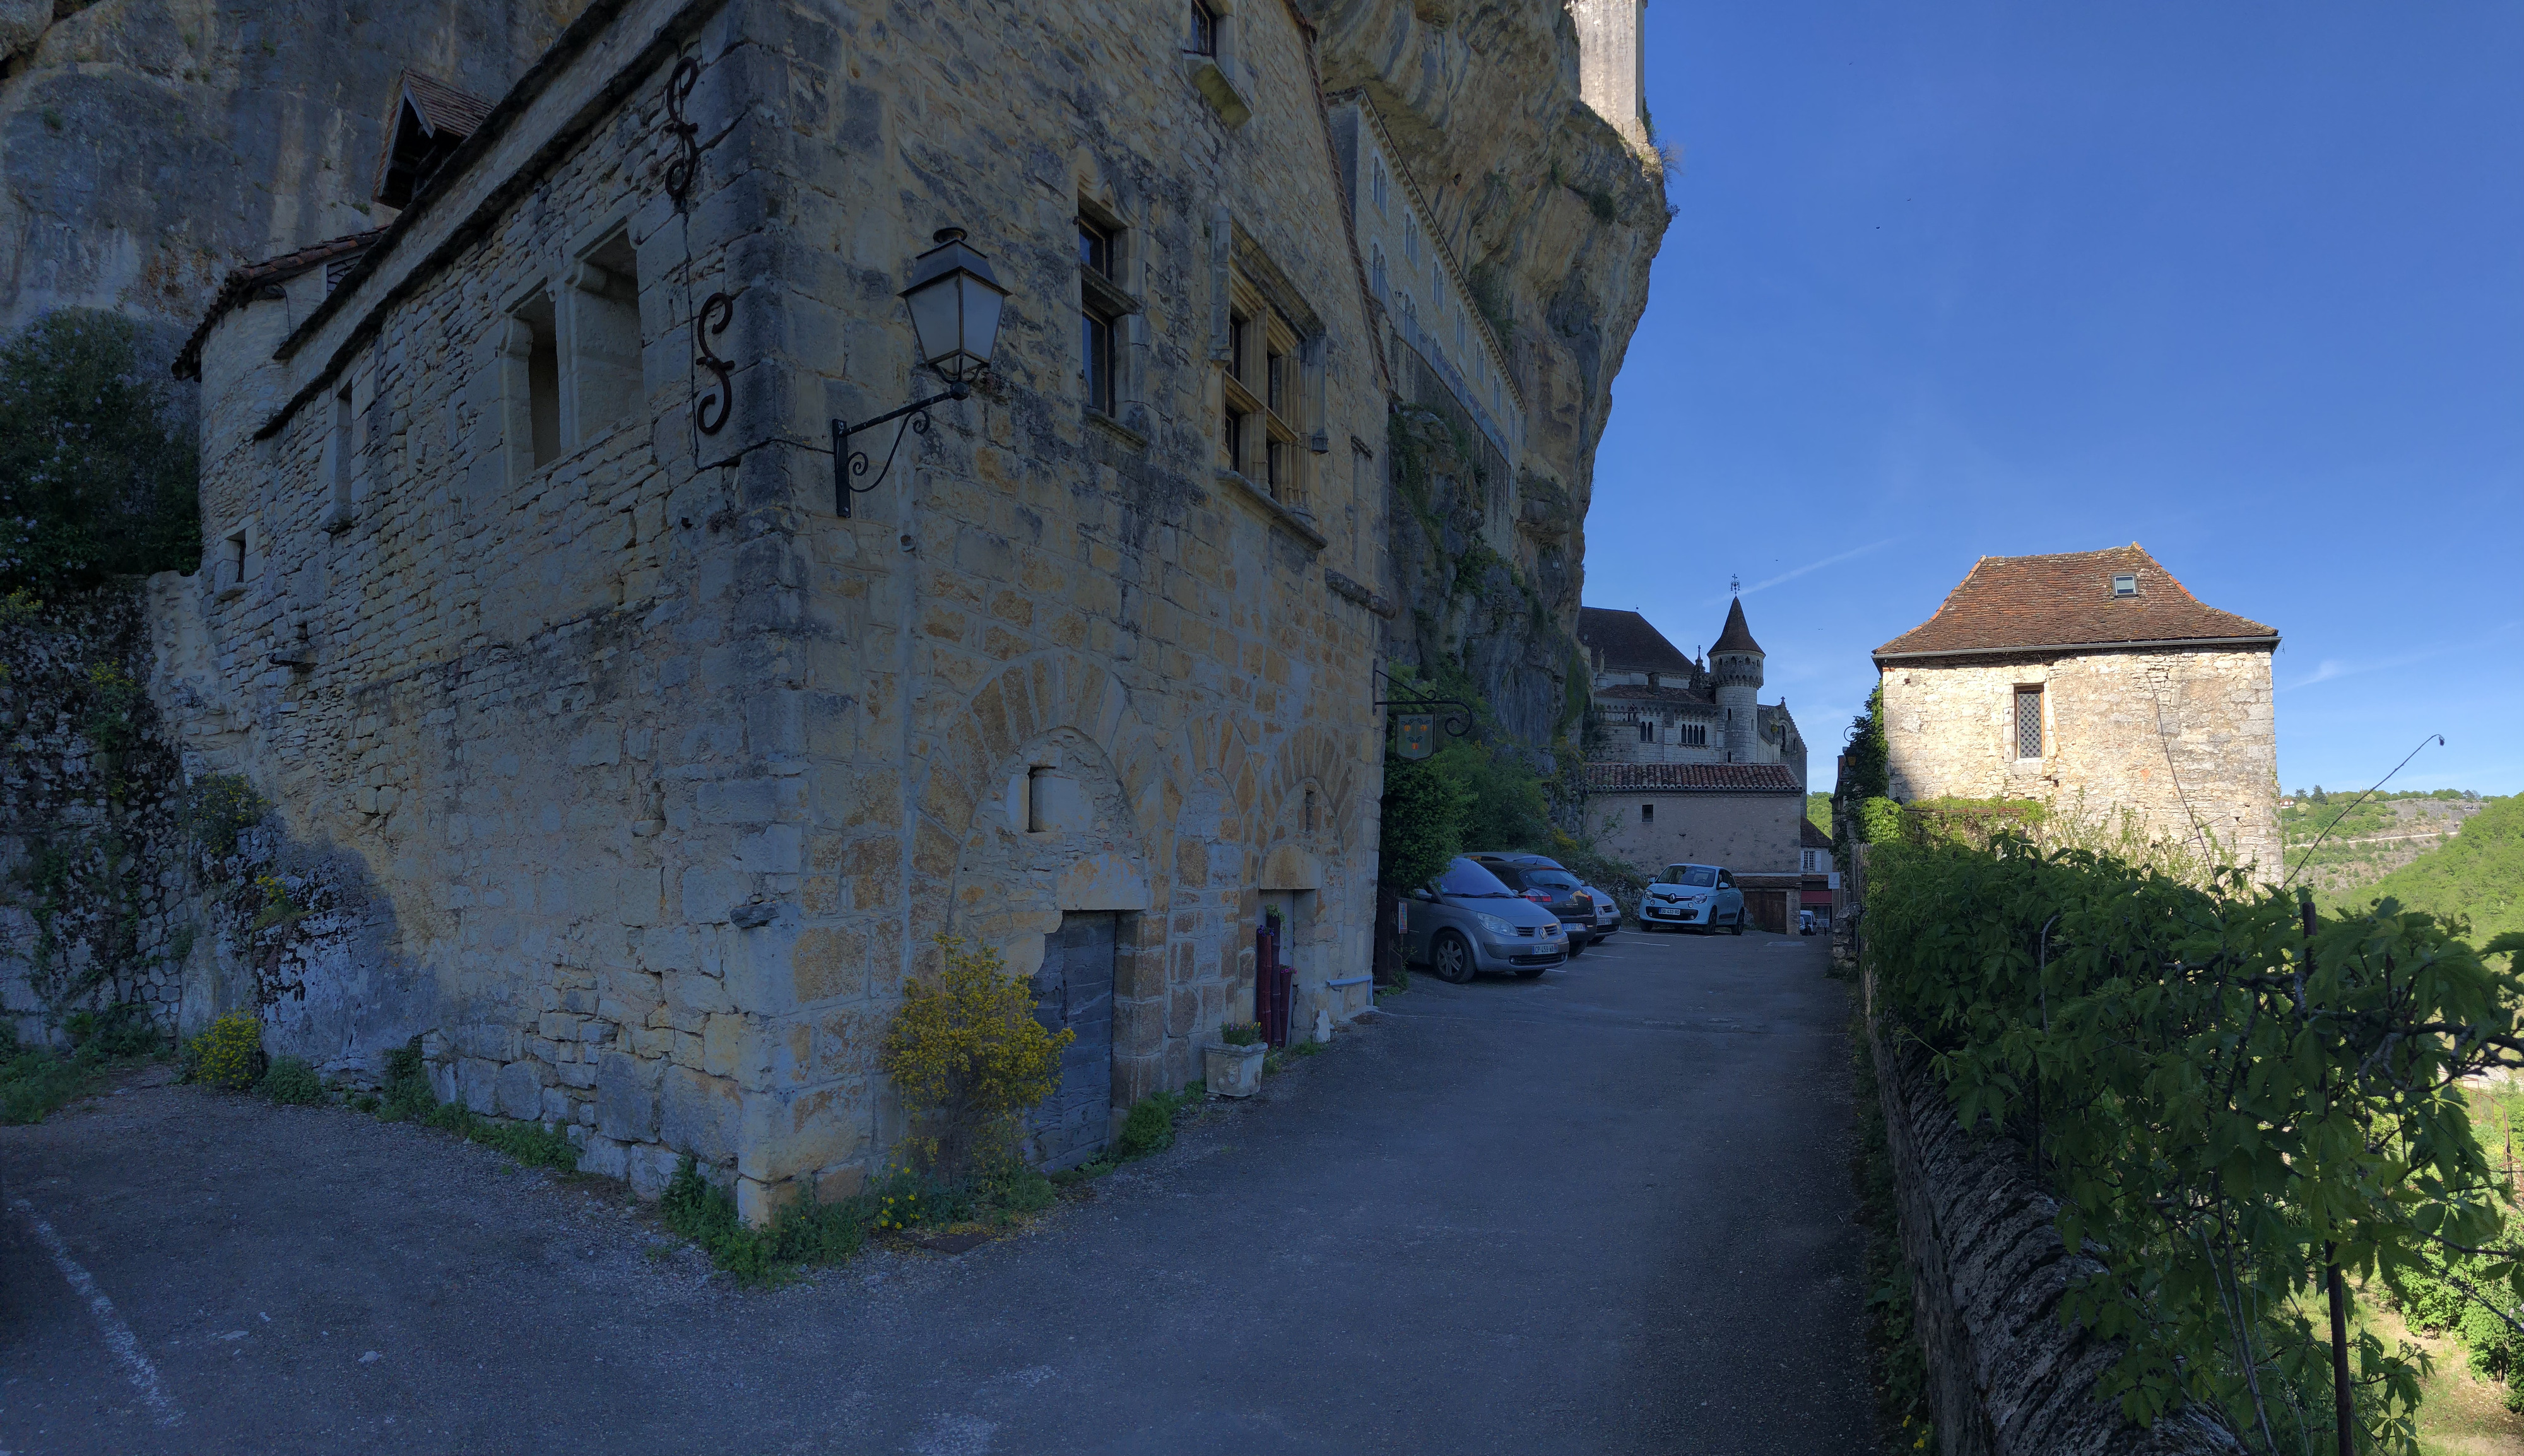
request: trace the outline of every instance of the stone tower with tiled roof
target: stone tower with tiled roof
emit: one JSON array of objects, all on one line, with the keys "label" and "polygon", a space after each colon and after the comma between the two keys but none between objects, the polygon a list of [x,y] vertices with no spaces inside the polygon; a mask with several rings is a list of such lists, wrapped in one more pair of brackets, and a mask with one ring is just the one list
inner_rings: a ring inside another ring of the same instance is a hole
[{"label": "stone tower with tiled roof", "polygon": [[2140,545],[2092,552],[1979,559],[1930,618],[1876,649],[1894,798],[2034,799],[2100,822],[2128,814],[2155,837],[2183,841],[2222,861],[2255,864],[2274,879],[2279,865],[2271,660],[2280,637],[2273,627],[2201,603]]},{"label": "stone tower with tiled roof", "polygon": [[1766,655],[1751,634],[1739,597],[1732,600],[1720,638],[1710,651],[1710,668],[1720,705],[1724,712],[1725,761],[1732,763],[1757,762],[1757,745],[1761,742],[1758,693],[1763,681]]}]

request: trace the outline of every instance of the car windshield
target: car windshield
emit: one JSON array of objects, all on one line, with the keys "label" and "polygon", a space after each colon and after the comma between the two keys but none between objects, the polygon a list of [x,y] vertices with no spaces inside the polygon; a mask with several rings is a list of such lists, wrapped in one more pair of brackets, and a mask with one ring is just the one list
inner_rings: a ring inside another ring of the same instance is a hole
[{"label": "car windshield", "polygon": [[1704,866],[1682,865],[1671,865],[1666,871],[1664,882],[1693,888],[1713,888],[1717,883],[1717,872],[1712,868]]},{"label": "car windshield", "polygon": [[1452,897],[1476,898],[1516,898],[1501,881],[1486,868],[1468,858],[1457,857],[1437,880],[1437,888],[1440,894]]},{"label": "car windshield", "polygon": [[1579,888],[1574,876],[1564,871],[1545,869],[1528,869],[1523,876],[1529,887],[1538,887],[1563,892]]}]

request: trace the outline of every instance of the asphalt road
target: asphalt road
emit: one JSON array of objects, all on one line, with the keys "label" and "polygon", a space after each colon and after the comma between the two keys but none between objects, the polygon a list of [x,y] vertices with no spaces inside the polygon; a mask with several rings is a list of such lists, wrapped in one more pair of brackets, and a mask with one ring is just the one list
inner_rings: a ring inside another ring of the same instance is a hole
[{"label": "asphalt road", "polygon": [[1369,1025],[1184,1131],[1173,1150],[1115,1173],[1024,1233],[957,1256],[882,1252],[778,1291],[733,1289],[605,1183],[515,1172],[486,1148],[336,1109],[292,1109],[172,1086],[134,1087],[0,1137],[0,1452],[996,1452],[1862,1453],[1872,1449],[1861,1345],[1860,1236],[1852,1223],[1845,992],[1825,977],[1821,939],[1644,937],[1630,930],[1545,979],[1447,986],[1423,976]]}]

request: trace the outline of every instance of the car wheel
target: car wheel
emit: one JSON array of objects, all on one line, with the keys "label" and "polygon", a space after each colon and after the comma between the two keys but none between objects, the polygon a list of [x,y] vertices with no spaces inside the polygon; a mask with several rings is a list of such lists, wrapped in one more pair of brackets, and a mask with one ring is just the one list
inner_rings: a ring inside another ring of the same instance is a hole
[{"label": "car wheel", "polygon": [[1588,942],[1576,937],[1569,937],[1568,942],[1569,948],[1567,954],[1569,959],[1574,960],[1584,950]]},{"label": "car wheel", "polygon": [[1743,912],[1739,911],[1733,922],[1731,929],[1732,934],[1739,937],[1744,934],[1745,924]]},{"label": "car wheel", "polygon": [[1452,984],[1464,984],[1473,980],[1478,968],[1472,947],[1460,933],[1448,930],[1439,932],[1432,940],[1431,950],[1431,963],[1433,971],[1441,979]]}]

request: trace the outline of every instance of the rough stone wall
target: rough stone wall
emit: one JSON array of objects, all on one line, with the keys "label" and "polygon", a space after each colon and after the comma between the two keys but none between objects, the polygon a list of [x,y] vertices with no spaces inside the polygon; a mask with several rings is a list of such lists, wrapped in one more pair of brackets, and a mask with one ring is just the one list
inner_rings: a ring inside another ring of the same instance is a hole
[{"label": "rough stone wall", "polygon": [[[1443,528],[1414,531],[1398,498],[1386,571],[1403,608],[1389,655],[1424,668],[1453,662],[1492,704],[1508,736],[1540,751],[1576,727],[1569,682],[1583,673],[1573,649],[1594,453],[1610,407],[1610,386],[1645,303],[1649,267],[1668,223],[1662,161],[1589,109],[1580,95],[1578,34],[1562,7],[1481,0],[1442,7],[1388,0],[1300,0],[1319,27],[1325,84],[1333,91],[1362,90],[1375,105],[1449,246],[1503,332],[1511,368],[1528,405],[1522,462],[1503,504],[1516,525],[1519,550],[1493,570],[1490,556],[1463,549],[1487,534],[1457,521],[1457,504],[1481,505],[1491,483],[1479,479],[1477,434],[1454,450],[1428,443],[1432,509],[1423,515]],[[1412,397],[1402,379],[1405,405],[1443,416],[1445,400]]]},{"label": "rough stone wall", "polygon": [[[2205,649],[1974,659],[1952,664],[1891,663],[1882,668],[1883,708],[1893,797],[1905,801],[1936,797],[2035,799],[2059,811],[2104,817],[2126,806],[2143,814],[2155,834],[2191,840],[2195,821],[2224,856],[2274,871],[2279,862],[2274,717],[2269,652]],[[2019,686],[2043,688],[2045,728],[2040,758],[2015,757],[2014,692]]]},{"label": "rough stone wall", "polygon": [[[328,305],[310,314],[251,303],[205,349],[206,526],[215,544],[244,529],[251,566],[231,596],[207,572],[168,608],[158,688],[197,727],[189,751],[266,785],[290,842],[364,865],[373,995],[337,997],[338,1019],[276,1028],[347,1065],[425,1030],[442,1089],[481,1109],[582,1129],[587,1166],[655,1187],[680,1151],[730,1177],[753,1217],[809,1179],[843,1191],[900,1136],[876,1054],[905,978],[935,964],[938,932],[977,938],[1027,971],[1063,911],[1126,911],[1116,1008],[1116,1101],[1197,1077],[1198,1037],[1244,1010],[1261,895],[1288,895],[1324,981],[1365,972],[1380,755],[1369,707],[1376,619],[1329,587],[1321,563],[1379,523],[1349,471],[1315,470],[1301,513],[1217,468],[1214,304],[1222,258],[1267,268],[1322,329],[1332,437],[1379,438],[1383,413],[1302,31],[1284,12],[1248,11],[1238,58],[1253,118],[1230,129],[1183,70],[1170,18],[997,6],[984,23],[804,5],[631,3],[592,8],[602,38],[530,99],[479,167],[413,211]],[[637,250],[645,409],[635,421],[527,473],[511,465],[495,346],[508,311],[623,218]],[[872,415],[923,391],[898,291],[932,228],[961,222],[1012,291],[991,378],[971,401],[945,406],[847,521],[833,515],[826,420]],[[1123,419],[1091,418],[1078,395],[1076,217],[1082,196],[1124,224],[1133,290]],[[659,194],[663,73],[678,52],[701,60],[702,182],[685,212]],[[726,430],[697,430],[693,319],[711,292],[736,300],[713,351],[737,364]],[[348,526],[325,531],[332,393],[348,384],[357,456]],[[1306,985],[1300,995],[1339,1017],[1366,1005],[1366,989]],[[1051,780],[1049,824],[1031,817],[1036,777]]]},{"label": "rough stone wall", "polygon": [[2058,1206],[2034,1182],[2013,1144],[1966,1137],[1916,1045],[1894,1050],[1895,1040],[1871,1013],[1869,1032],[1893,1166],[1903,1247],[1913,1276],[1914,1326],[1926,1351],[1939,1450],[1946,1456],[2218,1456],[2244,1449],[2231,1433],[2206,1417],[2187,1413],[2145,1431],[2129,1425],[2114,1404],[2093,1398],[2093,1385],[2117,1357],[2115,1346],[2061,1324],[2058,1306],[2070,1277],[2089,1265],[2066,1251],[2053,1225]]},{"label": "rough stone wall", "polygon": [[184,990],[180,962],[198,929],[189,894],[192,877],[180,783],[151,704],[137,689],[149,674],[143,602],[135,590],[120,585],[47,604],[42,612],[0,607],[0,1012],[23,1042],[60,1041],[67,1016],[125,1002],[140,1003],[162,1028],[173,1028]]},{"label": "rough stone wall", "polygon": [[373,9],[319,0],[102,0],[86,5],[0,5],[0,331],[62,306],[113,310],[152,325],[164,339],[185,336],[228,268],[373,225],[391,213],[368,204],[392,78],[411,67],[486,97],[504,92],[577,9],[577,0],[406,0]]},{"label": "rough stone wall", "polygon": [[[1586,801],[1586,811],[1597,849],[1651,875],[1671,863],[1685,861],[1724,866],[1738,873],[1792,874],[1799,870],[1799,822],[1804,812],[1802,796],[1778,794],[1661,793],[1651,792],[1597,792]],[[1654,804],[1653,819],[1641,819],[1641,806]]]}]

